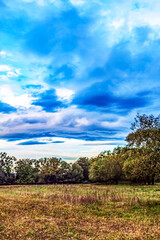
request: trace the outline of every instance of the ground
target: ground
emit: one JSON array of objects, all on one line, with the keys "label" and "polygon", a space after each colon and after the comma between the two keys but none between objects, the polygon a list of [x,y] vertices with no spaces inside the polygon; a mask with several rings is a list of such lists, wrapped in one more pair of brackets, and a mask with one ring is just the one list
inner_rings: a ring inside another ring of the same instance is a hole
[{"label": "ground", "polygon": [[38,186],[0,186],[0,240],[59,240],[63,239],[67,240],[71,239],[76,240],[113,240],[138,239],[142,240],[149,239],[160,239],[160,184],[153,186],[133,186],[121,185],[113,186],[91,185],[60,185]]}]

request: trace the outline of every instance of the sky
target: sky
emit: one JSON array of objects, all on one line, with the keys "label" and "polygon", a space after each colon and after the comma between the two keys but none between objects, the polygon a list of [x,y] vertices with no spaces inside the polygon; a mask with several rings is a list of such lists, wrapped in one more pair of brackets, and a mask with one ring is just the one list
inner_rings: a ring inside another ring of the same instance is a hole
[{"label": "sky", "polygon": [[160,6],[160,0],[34,0],[0,0],[0,151],[4,151],[19,158],[36,158],[56,156],[66,160],[75,160],[80,157],[92,157],[105,150],[111,150],[117,146],[123,146],[127,135],[130,131],[130,127],[137,113],[159,115],[160,111]]}]

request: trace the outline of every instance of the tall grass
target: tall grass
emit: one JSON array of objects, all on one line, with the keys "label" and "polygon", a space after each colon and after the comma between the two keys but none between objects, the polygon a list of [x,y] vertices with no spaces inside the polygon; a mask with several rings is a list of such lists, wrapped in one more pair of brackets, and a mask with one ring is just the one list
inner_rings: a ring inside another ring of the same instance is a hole
[{"label": "tall grass", "polygon": [[47,186],[30,186],[10,187],[0,188],[0,240],[49,240],[82,240],[119,240],[123,239],[130,240],[134,239],[141,240],[160,239],[160,185],[152,187],[148,186],[108,186],[86,185],[51,185]]}]

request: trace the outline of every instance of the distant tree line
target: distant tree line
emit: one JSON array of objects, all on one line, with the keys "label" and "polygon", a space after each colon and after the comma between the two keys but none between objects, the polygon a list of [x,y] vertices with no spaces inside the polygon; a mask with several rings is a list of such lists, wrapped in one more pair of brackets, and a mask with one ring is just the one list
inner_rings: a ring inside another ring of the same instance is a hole
[{"label": "distant tree line", "polygon": [[0,184],[53,184],[57,183],[61,184],[78,183],[88,183],[92,182],[97,183],[111,184],[112,183],[117,184],[121,181],[127,181],[134,184],[153,184],[157,181],[160,181],[160,116],[157,117],[137,114],[134,122],[131,127],[132,132],[127,136],[126,141],[129,143],[123,147],[118,147],[112,151],[106,151],[101,153],[97,156],[90,159],[86,157],[81,157],[74,163],[67,163],[67,162],[55,157],[47,158],[43,158],[38,160],[34,159],[20,159],[18,160],[14,157],[7,156],[7,153],[0,153]]},{"label": "distant tree line", "polygon": [[17,160],[16,158],[8,156],[6,153],[0,153],[0,184],[44,184],[67,183],[74,183],[89,182],[89,159],[84,157],[85,158],[80,158],[74,163],[68,163],[58,158],[53,157],[49,158],[43,158],[38,160],[34,159],[21,159]]}]

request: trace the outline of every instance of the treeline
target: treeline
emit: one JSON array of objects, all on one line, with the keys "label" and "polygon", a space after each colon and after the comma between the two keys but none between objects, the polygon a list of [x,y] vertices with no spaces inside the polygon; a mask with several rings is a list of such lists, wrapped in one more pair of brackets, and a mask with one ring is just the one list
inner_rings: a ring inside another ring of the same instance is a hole
[{"label": "treeline", "polygon": [[5,153],[0,153],[0,184],[53,184],[57,183],[61,184],[70,183],[85,183],[96,182],[110,184],[112,183],[117,184],[121,181],[127,181],[131,183],[142,184],[153,184],[157,181],[160,181],[160,116],[157,117],[137,114],[134,122],[131,127],[132,132],[127,136],[126,141],[129,143],[123,147],[117,147],[112,152],[106,151],[93,158],[89,159],[85,157],[79,159],[74,163],[68,163],[60,159],[54,157],[50,158],[45,158],[37,160],[33,159],[22,159],[18,160],[14,157],[10,157]]},{"label": "treeline", "polygon": [[22,159],[18,160],[14,157],[10,157],[5,153],[0,153],[0,184],[43,184],[66,183],[74,183],[89,182],[89,158],[81,158],[73,164],[69,163],[62,160],[54,157],[50,158],[45,158],[37,160],[35,159]]}]

